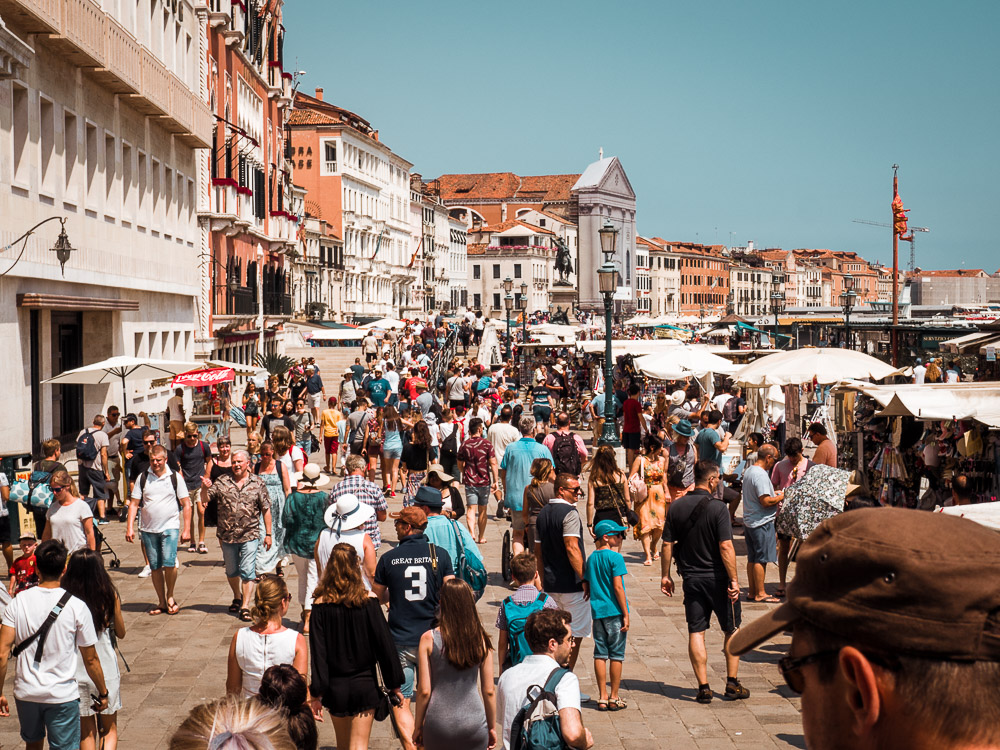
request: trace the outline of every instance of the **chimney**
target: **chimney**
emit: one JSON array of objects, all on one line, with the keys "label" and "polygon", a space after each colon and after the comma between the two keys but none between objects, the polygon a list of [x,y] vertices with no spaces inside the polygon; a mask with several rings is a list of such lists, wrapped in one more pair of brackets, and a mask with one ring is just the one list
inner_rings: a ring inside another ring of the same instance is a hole
[{"label": "chimney", "polygon": [[321,101],[323,101],[323,97],[324,89],[321,87],[316,87],[315,92],[315,98]]}]

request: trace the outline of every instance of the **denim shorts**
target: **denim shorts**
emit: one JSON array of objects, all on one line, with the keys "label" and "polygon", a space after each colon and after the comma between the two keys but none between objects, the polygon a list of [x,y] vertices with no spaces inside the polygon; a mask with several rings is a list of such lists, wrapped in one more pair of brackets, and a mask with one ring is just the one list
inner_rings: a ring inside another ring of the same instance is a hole
[{"label": "denim shorts", "polygon": [[478,505],[487,506],[489,503],[490,492],[491,488],[489,484],[481,487],[465,486],[466,494],[466,506]]},{"label": "denim shorts", "polygon": [[383,445],[382,454],[383,459],[401,459],[402,453],[402,445],[392,446]]},{"label": "denim shorts", "polygon": [[552,410],[549,406],[533,405],[532,409],[532,413],[537,423],[549,423],[552,411]]},{"label": "denim shorts", "polygon": [[81,739],[81,729],[79,699],[59,704],[51,704],[20,700],[15,698],[21,737],[26,743],[41,743],[47,736],[49,747],[53,750],[66,750],[79,748]]},{"label": "denim shorts", "polygon": [[230,543],[220,542],[227,579],[239,577],[244,583],[256,579],[256,565],[257,551],[260,540],[256,539],[241,543]]},{"label": "denim shorts", "polygon": [[625,652],[627,637],[627,633],[622,632],[623,618],[620,614],[615,616],[593,619],[594,659],[608,659],[621,662],[625,660]]},{"label": "denim shorts", "polygon": [[416,648],[410,649],[401,649],[397,648],[397,652],[403,672],[404,680],[400,688],[402,696],[407,699],[412,698],[415,691],[415,687],[417,670],[417,659]]},{"label": "denim shorts", "polygon": [[744,526],[744,535],[747,547],[747,559],[749,563],[765,564],[769,563],[773,564],[777,563],[777,544],[775,524],[772,520],[762,526],[754,528]]},{"label": "denim shorts", "polygon": [[154,571],[163,568],[176,567],[176,559],[180,529],[170,529],[159,533],[140,531],[141,540],[149,562],[150,569]]}]

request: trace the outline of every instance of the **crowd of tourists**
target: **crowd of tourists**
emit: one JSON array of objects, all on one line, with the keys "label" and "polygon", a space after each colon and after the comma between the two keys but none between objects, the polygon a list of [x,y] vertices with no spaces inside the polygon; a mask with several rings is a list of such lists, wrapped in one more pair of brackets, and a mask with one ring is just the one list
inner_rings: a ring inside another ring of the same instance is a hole
[{"label": "crowd of tourists", "polygon": [[[752,432],[734,465],[722,461],[747,406],[738,387],[709,400],[681,383],[644,404],[638,384],[616,381],[613,412],[626,458],[595,442],[605,417],[603,394],[589,403],[594,445],[575,432],[564,361],[538,367],[524,389],[507,372],[455,358],[433,383],[420,356],[438,342],[406,343],[398,360],[378,349],[345,370],[332,388],[311,360],[241,397],[248,430],[245,448],[222,438],[210,447],[173,402],[168,450],[149,429],[144,413],[124,416],[113,406],[78,437],[76,481],[62,464],[59,441],[46,441],[34,470],[52,493],[51,506],[33,517],[38,532],[21,534],[19,559],[5,548],[10,574],[0,629],[0,686],[10,660],[17,662],[13,691],[26,746],[115,748],[122,701],[117,644],[126,634],[122,603],[100,554],[104,526],[115,514],[125,525],[125,540],[140,542],[152,587],[148,616],[176,615],[184,605],[175,596],[179,553],[210,554],[205,527],[215,527],[233,614],[243,623],[231,637],[223,698],[194,708],[171,739],[171,748],[316,748],[319,722],[329,715],[339,748],[367,748],[375,720],[392,719],[403,748],[592,747],[583,707],[615,713],[630,708],[621,690],[632,614],[623,551],[631,535],[643,567],[660,563],[662,594],[682,593],[697,703],[750,698],[738,675],[740,655],[785,629],[793,630],[792,654],[778,665],[791,690],[828,698],[803,706],[809,747],[824,747],[825,732],[854,727],[859,746],[890,747],[893,730],[916,737],[918,719],[942,738],[997,742],[996,731],[967,718],[959,730],[951,727],[959,699],[995,711],[1000,693],[1000,650],[989,630],[1000,609],[1000,556],[994,537],[964,521],[889,509],[895,539],[884,534],[885,509],[858,510],[832,519],[801,546],[796,579],[786,583],[790,539],[777,534],[774,520],[785,490],[818,464],[836,465],[836,447],[821,423],[810,425],[811,460],[798,437],[777,446]],[[482,551],[491,512],[511,525],[510,585],[489,628],[476,609],[493,571]],[[991,581],[976,588],[958,563],[908,555],[912,548],[942,549],[953,542],[970,551]],[[709,679],[706,637],[713,615],[723,635],[727,682],[715,691]],[[583,640],[592,639],[596,696],[584,695],[575,671]],[[743,629],[741,602],[779,605]],[[737,567],[734,529],[742,526],[747,550],[745,590]],[[915,666],[942,663],[930,698]],[[766,565],[777,565],[778,586],[766,589]],[[396,539],[386,543],[378,524],[391,519]],[[946,598],[953,629],[937,618]],[[929,576],[952,576],[944,593]],[[906,573],[913,577],[902,591],[890,585]],[[929,710],[910,713],[899,696]]]}]

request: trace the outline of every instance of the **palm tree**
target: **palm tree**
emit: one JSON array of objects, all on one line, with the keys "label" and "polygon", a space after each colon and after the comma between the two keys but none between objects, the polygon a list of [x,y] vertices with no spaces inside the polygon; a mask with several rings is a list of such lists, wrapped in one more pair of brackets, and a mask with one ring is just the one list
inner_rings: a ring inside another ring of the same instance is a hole
[{"label": "palm tree", "polygon": [[277,376],[282,384],[284,385],[285,377],[289,370],[296,365],[296,360],[290,356],[269,353],[265,355],[257,354],[253,362],[258,366],[264,369],[271,375]]}]

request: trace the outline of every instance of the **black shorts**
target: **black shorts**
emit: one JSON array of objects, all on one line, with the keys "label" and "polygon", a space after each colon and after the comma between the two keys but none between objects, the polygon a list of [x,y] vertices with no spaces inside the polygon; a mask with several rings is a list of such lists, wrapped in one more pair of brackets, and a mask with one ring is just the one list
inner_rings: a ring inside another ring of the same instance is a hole
[{"label": "black shorts", "polygon": [[641,449],[641,433],[629,433],[623,432],[621,441],[623,448],[637,451]]},{"label": "black shorts", "polygon": [[91,468],[79,467],[78,480],[79,490],[82,497],[92,497],[96,500],[106,500],[108,496],[107,480],[103,471]]},{"label": "black shorts", "polygon": [[683,580],[684,609],[689,633],[703,632],[708,629],[712,613],[714,612],[723,631],[728,634],[740,627],[741,621],[741,607],[739,601],[730,601],[728,594],[728,582],[709,578],[689,578]]},{"label": "black shorts", "polygon": [[0,544],[5,545],[12,544],[11,533],[10,517],[9,514],[0,517]]}]

